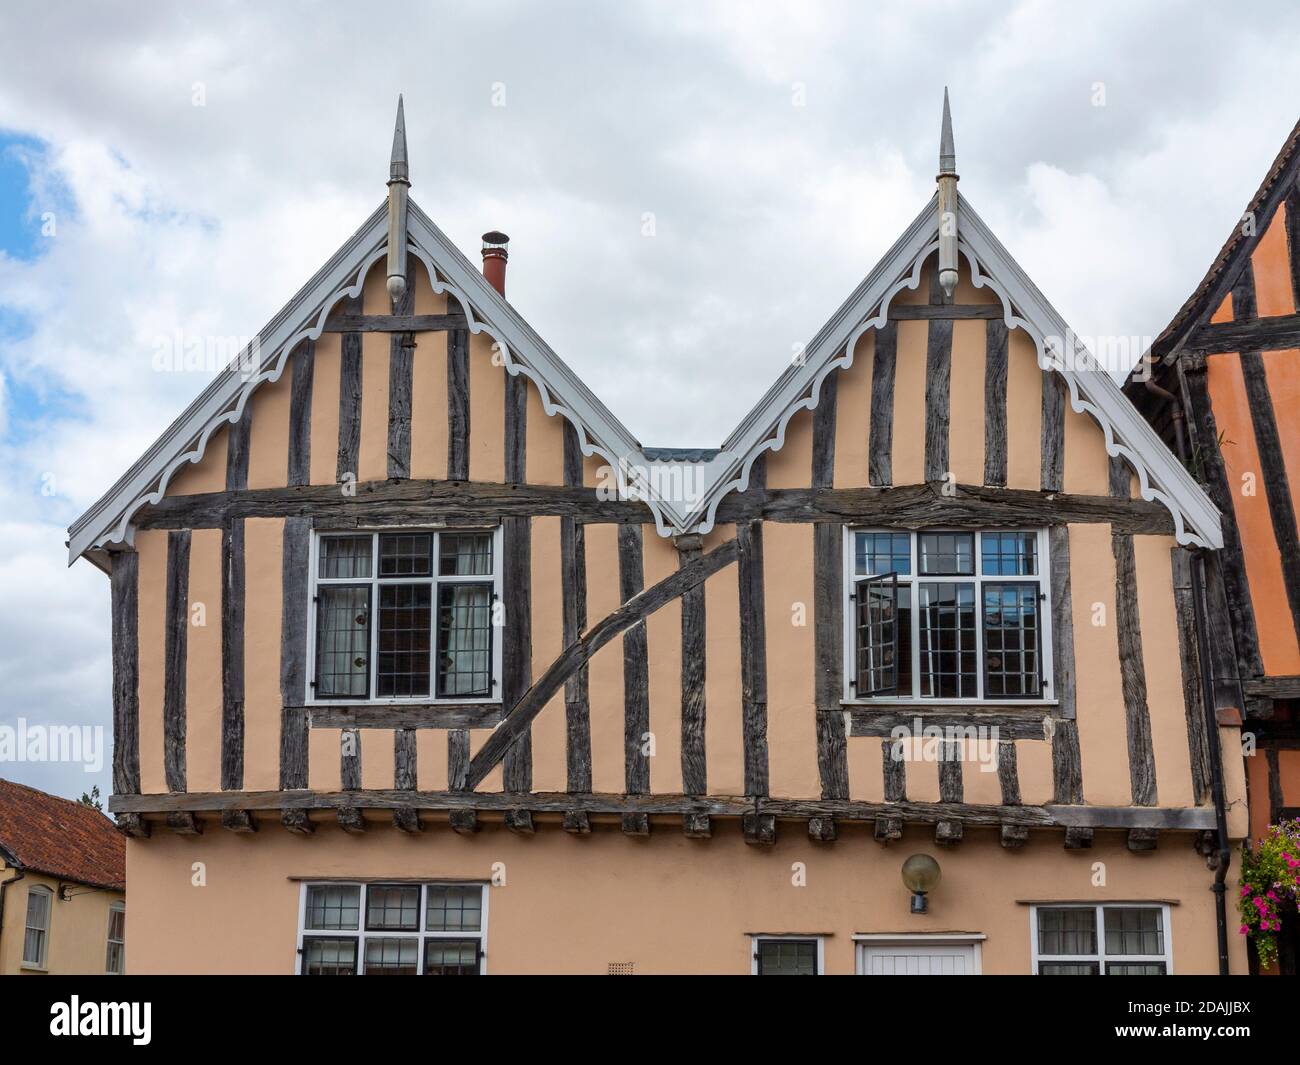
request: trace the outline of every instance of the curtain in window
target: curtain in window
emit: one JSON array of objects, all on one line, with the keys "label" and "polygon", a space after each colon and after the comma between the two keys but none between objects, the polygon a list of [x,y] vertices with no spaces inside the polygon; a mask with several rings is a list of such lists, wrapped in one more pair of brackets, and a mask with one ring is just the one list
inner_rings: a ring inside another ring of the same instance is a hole
[{"label": "curtain in window", "polygon": [[341,586],[319,585],[318,589],[316,694],[321,697],[366,697],[369,671],[369,588],[365,586]]},{"label": "curtain in window", "polygon": [[45,964],[45,954],[49,925],[51,894],[46,891],[33,889],[28,891],[27,904],[26,927],[23,957],[24,963],[41,966]]},{"label": "curtain in window", "polygon": [[491,682],[492,590],[489,584],[444,584],[439,589],[438,672],[438,695],[443,696],[485,696],[490,694]]}]

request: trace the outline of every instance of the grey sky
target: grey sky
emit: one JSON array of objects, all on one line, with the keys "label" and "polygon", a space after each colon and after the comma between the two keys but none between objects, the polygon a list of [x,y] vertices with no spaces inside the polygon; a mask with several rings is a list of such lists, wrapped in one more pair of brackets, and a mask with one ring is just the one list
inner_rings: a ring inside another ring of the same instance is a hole
[{"label": "grey sky", "polygon": [[[84,563],[63,569],[63,527],[116,478],[204,385],[203,375],[154,373],[151,360],[163,337],[252,335],[382,199],[396,93],[405,92],[413,197],[471,257],[486,228],[511,234],[510,300],[646,445],[716,445],[868,270],[933,191],[943,85],[951,90],[961,189],[1070,323],[1083,335],[1149,336],[1161,329],[1204,272],[1295,121],[1300,26],[1288,4],[1142,4],[408,4],[392,37],[383,10],[347,5],[6,4],[0,12],[0,134],[33,136],[45,146],[28,154],[30,224],[52,209],[59,223],[33,260],[0,254],[0,503],[0,667],[6,681],[0,720],[109,723],[107,580]],[[108,778],[71,767],[18,765],[0,773],[68,795]]]}]

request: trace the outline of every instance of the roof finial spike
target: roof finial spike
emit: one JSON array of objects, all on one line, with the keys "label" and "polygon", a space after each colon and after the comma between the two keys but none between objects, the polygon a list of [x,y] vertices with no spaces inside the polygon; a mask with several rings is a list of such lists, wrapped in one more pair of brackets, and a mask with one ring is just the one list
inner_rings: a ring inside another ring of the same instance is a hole
[{"label": "roof finial spike", "polygon": [[407,190],[410,183],[405,129],[403,99],[399,94],[390,167],[387,275],[387,289],[396,312],[407,292],[406,280],[407,264]]},{"label": "roof finial spike", "polygon": [[937,176],[939,225],[939,246],[938,279],[944,295],[943,303],[952,303],[958,280],[958,210],[957,175],[955,161],[955,148],[947,87],[945,85],[942,123],[939,172]]},{"label": "roof finial spike", "polygon": [[939,171],[940,175],[956,174],[955,157],[955,149],[949,100],[948,90],[945,85],[944,93],[941,136]]},{"label": "roof finial spike", "polygon": [[399,94],[390,166],[390,181],[403,181],[409,184],[409,173],[404,115],[403,97]]}]

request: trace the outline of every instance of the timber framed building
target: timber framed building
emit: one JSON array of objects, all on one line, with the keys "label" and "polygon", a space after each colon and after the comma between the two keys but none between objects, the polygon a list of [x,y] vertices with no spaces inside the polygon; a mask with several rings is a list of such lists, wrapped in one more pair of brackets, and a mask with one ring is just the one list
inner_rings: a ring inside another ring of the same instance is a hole
[{"label": "timber framed building", "polygon": [[[253,364],[221,374],[128,473],[70,529],[70,550],[111,574],[114,654],[114,812],[128,839],[132,972],[1088,973],[1216,971],[1214,745],[1238,743],[1233,727],[1207,723],[1188,574],[1222,544],[1219,511],[1106,373],[1068,341],[1068,328],[958,190],[946,98],[938,192],[719,449],[643,448],[504,298],[505,235],[488,233],[479,271],[412,200],[400,105],[387,200],[262,332]],[[913,913],[899,870],[917,852],[937,858],[942,878]],[[1227,834],[1245,836],[1241,766],[1227,765]],[[205,891],[183,887],[195,859],[209,866]],[[220,624],[188,624],[196,601]]]},{"label": "timber framed building", "polygon": [[[1300,555],[1292,481],[1300,480],[1300,440],[1295,419],[1300,393],[1300,125],[1296,125],[1201,283],[1152,345],[1149,358],[1124,386],[1135,405],[1205,484],[1223,515],[1224,544],[1211,590],[1210,632],[1216,708],[1225,720],[1240,720],[1253,740],[1245,756],[1252,840],[1262,838],[1271,824],[1300,816]],[[1300,930],[1292,913],[1284,912],[1277,971],[1294,976],[1300,963]]]}]

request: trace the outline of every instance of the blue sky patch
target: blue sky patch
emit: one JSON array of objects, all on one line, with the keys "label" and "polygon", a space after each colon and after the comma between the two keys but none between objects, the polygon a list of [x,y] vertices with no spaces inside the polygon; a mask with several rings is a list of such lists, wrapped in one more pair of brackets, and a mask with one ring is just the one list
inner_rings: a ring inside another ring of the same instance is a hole
[{"label": "blue sky patch", "polygon": [[47,239],[42,233],[42,213],[55,210],[64,216],[71,208],[71,199],[60,184],[47,192],[58,202],[36,203],[32,199],[31,166],[45,157],[48,145],[36,138],[0,129],[0,251],[12,258],[29,261],[39,256]]}]

